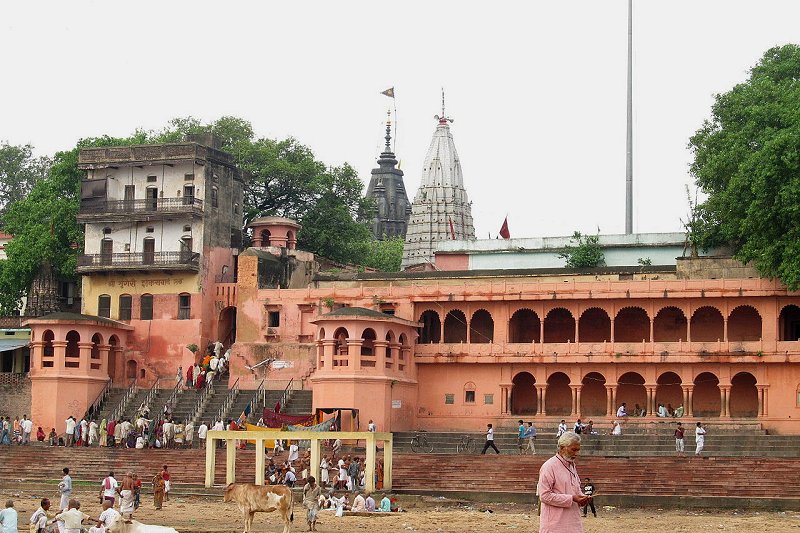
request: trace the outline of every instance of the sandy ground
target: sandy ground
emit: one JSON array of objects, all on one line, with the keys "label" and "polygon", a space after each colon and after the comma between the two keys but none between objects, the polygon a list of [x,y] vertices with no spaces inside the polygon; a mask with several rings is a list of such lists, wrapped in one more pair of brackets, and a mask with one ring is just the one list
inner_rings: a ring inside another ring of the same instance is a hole
[{"label": "sandy ground", "polygon": [[[331,512],[322,512],[316,527],[321,533],[354,531],[384,533],[409,531],[434,532],[499,533],[505,531],[538,531],[538,521],[535,509],[528,505],[518,504],[480,504],[426,497],[400,496],[397,500],[408,512],[373,517],[351,517],[335,518]],[[600,508],[596,519],[590,515],[585,521],[585,532],[679,532],[716,531],[757,531],[761,533],[784,532],[800,532],[800,512],[744,512],[732,510],[714,512],[698,511],[624,510],[613,508]],[[144,499],[134,518],[142,522],[171,526],[186,532],[204,532],[241,531],[243,527],[241,516],[234,505],[203,497],[175,497],[160,511],[154,510],[152,498]],[[39,499],[44,496],[57,500],[55,494],[44,494],[23,490],[15,491],[3,490],[0,494],[0,502],[12,497],[19,515],[20,531],[27,531],[28,518],[38,506]],[[275,514],[258,513],[254,522],[255,532],[280,532],[282,528]],[[100,510],[97,492],[78,491],[74,494],[82,503],[82,510],[96,517]],[[292,531],[306,531],[305,513],[299,505],[295,504],[295,519]]]}]

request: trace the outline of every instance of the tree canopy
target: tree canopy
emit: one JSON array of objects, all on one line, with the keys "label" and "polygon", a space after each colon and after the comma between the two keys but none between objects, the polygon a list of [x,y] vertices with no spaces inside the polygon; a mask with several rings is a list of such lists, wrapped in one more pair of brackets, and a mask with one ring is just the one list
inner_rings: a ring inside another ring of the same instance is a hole
[{"label": "tree canopy", "polygon": [[0,142],[0,217],[4,213],[9,205],[25,197],[30,191],[35,183],[46,175],[51,162],[47,157],[33,157],[33,148],[30,144],[22,145],[10,145],[6,142]]},{"label": "tree canopy", "polygon": [[694,158],[690,169],[699,188],[708,198],[698,205],[696,223],[692,228],[702,248],[730,245],[736,258],[744,262],[752,262],[762,276],[778,278],[793,290],[800,288],[800,46],[787,45],[770,49],[750,71],[748,79],[725,93],[716,96],[709,118],[689,141]]}]

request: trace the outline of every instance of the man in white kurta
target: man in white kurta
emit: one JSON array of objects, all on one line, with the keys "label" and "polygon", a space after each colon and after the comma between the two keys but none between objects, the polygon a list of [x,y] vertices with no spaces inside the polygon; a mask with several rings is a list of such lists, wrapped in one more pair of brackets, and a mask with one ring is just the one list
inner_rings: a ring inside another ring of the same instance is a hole
[{"label": "man in white kurta", "polygon": [[89,533],[105,533],[111,524],[121,517],[120,513],[115,510],[109,500],[103,501],[102,509],[104,510],[99,514],[97,526],[88,528]]},{"label": "man in white kurta", "polygon": [[568,430],[558,440],[558,453],[544,463],[540,469],[537,490],[540,501],[540,533],[583,533],[583,528],[580,512],[580,507],[587,504],[590,498],[584,495],[574,461],[580,449],[580,436]]}]

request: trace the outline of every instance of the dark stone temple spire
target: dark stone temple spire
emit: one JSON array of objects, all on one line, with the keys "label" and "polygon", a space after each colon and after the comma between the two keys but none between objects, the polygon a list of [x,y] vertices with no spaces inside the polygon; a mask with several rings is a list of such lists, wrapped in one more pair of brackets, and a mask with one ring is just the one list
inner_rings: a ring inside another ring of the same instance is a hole
[{"label": "dark stone temple spire", "polygon": [[387,117],[385,138],[386,144],[377,162],[379,167],[372,170],[366,196],[373,199],[377,207],[377,212],[371,223],[371,229],[375,238],[380,240],[397,236],[405,237],[407,229],[407,224],[411,211],[411,206],[406,193],[403,181],[403,171],[397,168],[397,160],[391,146],[391,120]]}]

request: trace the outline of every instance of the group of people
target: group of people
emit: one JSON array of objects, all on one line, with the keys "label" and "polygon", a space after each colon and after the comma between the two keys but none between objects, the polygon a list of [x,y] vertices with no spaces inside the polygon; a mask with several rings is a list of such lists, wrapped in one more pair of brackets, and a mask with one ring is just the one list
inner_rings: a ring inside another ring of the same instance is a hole
[{"label": "group of people", "polygon": [[[4,416],[0,417],[0,445],[9,445],[13,444],[22,445],[26,445],[31,442],[33,427],[33,422],[29,419],[27,415],[23,415],[22,421],[17,416],[12,422],[10,416]],[[45,437],[43,429],[39,427],[35,437],[40,441],[43,441]]]},{"label": "group of people", "polygon": [[[655,415],[662,418],[670,417],[679,418],[683,416],[685,411],[684,407],[680,405],[676,408],[672,407],[671,403],[664,404],[658,402]],[[631,412],[628,411],[626,403],[624,401],[619,407],[616,414],[617,418],[623,419],[630,416],[637,417],[643,417],[647,415],[647,411],[637,403],[635,405]]]},{"label": "group of people", "polygon": [[333,489],[326,492],[313,476],[309,476],[303,488],[303,506],[307,512],[306,520],[310,531],[316,531],[316,524],[319,512],[323,510],[333,511],[336,517],[342,517],[345,511],[356,512],[394,512],[400,510],[397,506],[395,501],[386,494],[382,495],[378,504],[369,491],[358,489],[353,492],[354,498],[350,502],[350,493]]},{"label": "group of people", "polygon": [[[226,374],[229,370],[230,348],[223,355],[222,350],[224,346],[219,340],[208,344],[205,353],[200,361],[188,368],[185,373],[185,383],[187,388],[193,388],[198,391],[203,389],[208,383],[212,383],[216,377]],[[176,379],[179,383],[184,380],[184,372],[182,367],[178,367]]]}]

